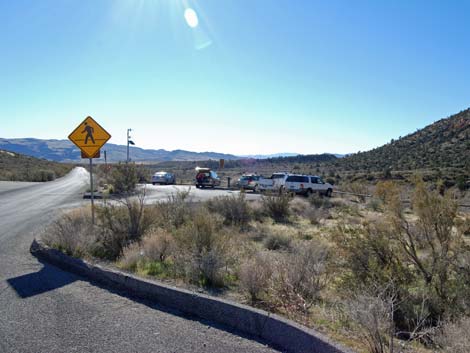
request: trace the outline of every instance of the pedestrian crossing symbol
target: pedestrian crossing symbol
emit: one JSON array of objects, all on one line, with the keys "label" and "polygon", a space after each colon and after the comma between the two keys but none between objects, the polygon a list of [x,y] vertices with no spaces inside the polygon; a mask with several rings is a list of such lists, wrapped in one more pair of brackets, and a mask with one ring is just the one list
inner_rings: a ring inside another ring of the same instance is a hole
[{"label": "pedestrian crossing symbol", "polygon": [[86,158],[92,158],[98,153],[100,149],[112,136],[91,117],[89,115],[68,137],[81,151]]}]

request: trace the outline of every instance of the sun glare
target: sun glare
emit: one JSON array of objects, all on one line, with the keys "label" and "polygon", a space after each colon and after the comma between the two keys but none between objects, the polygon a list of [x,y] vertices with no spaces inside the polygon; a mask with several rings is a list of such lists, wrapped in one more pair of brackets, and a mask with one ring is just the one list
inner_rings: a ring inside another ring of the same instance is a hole
[{"label": "sun glare", "polygon": [[192,28],[196,28],[197,27],[199,22],[197,14],[193,9],[189,8],[187,8],[184,13],[184,15],[187,25]]}]

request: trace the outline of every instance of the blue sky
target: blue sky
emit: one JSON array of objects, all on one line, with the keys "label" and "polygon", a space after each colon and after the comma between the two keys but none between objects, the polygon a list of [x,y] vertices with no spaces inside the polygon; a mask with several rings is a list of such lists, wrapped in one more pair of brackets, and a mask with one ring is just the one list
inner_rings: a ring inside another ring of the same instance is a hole
[{"label": "blue sky", "polygon": [[[0,137],[30,137],[63,139],[89,114],[112,134],[111,142],[125,144],[127,128],[134,128],[133,138],[139,147],[250,154],[285,152],[312,153],[332,152],[345,153],[376,147],[470,106],[470,1],[405,0],[401,1],[226,0],[0,0]],[[199,22],[195,29],[186,23],[184,13],[187,8],[195,9]]]}]

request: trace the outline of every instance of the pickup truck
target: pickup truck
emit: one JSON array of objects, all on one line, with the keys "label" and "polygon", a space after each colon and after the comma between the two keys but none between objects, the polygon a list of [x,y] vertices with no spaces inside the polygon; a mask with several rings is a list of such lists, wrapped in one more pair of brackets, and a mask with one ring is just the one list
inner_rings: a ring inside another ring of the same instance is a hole
[{"label": "pickup truck", "polygon": [[259,190],[262,192],[265,191],[281,191],[283,190],[285,186],[285,182],[290,173],[284,172],[277,172],[272,174],[270,178],[265,178],[261,176],[258,181]]},{"label": "pickup truck", "polygon": [[303,175],[292,174],[287,177],[285,184],[285,189],[290,192],[303,195],[309,196],[314,193],[316,193],[330,197],[333,191],[333,187],[330,183],[325,183],[319,176]]}]

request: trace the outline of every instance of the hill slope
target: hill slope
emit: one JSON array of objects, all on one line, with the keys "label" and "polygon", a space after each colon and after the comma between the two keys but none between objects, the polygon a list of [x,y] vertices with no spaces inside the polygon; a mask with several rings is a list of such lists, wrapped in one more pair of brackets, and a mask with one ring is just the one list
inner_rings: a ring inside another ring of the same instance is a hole
[{"label": "hill slope", "polygon": [[[82,162],[79,149],[68,140],[44,140],[31,138],[15,139],[10,139],[0,138],[0,148],[6,150],[31,156],[39,158],[43,158],[59,162]],[[130,156],[133,161],[138,161],[145,162],[197,160],[218,159],[222,158],[227,159],[234,159],[238,157],[233,155],[211,152],[194,152],[182,150],[167,151],[163,149],[155,150],[149,149],[149,150],[136,147],[130,147]],[[103,149],[107,151],[107,157],[109,162],[125,161],[127,152],[127,146],[107,143]]]},{"label": "hill slope", "polygon": [[74,167],[71,165],[48,161],[11,152],[2,150],[0,148],[0,180],[19,181],[50,181],[65,175]]},{"label": "hill slope", "polygon": [[470,108],[447,118],[438,121],[424,128],[385,145],[366,152],[362,152],[350,155],[335,162],[335,165],[344,170],[365,170],[376,171],[393,170],[397,171],[406,170],[448,168],[470,168]]}]

